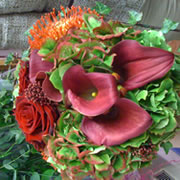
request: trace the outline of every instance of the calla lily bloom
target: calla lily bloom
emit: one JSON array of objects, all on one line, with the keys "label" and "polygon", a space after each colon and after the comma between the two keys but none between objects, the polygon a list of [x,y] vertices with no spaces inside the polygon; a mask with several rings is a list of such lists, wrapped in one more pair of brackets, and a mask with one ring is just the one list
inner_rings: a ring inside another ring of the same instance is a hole
[{"label": "calla lily bloom", "polygon": [[110,74],[104,73],[95,73],[97,72],[90,73],[86,73],[83,68],[79,65],[76,65],[67,70],[63,78],[63,87],[66,95],[71,104],[72,104],[73,108],[82,114],[88,116],[96,116],[101,114],[108,110],[109,110],[116,101],[118,97],[117,86],[115,78]]},{"label": "calla lily bloom", "polygon": [[133,40],[124,40],[116,44],[111,50],[111,54],[115,53],[116,55],[113,62],[113,70],[118,73],[121,77],[120,82],[121,85],[128,90],[130,90],[141,87],[150,82],[157,79],[161,78],[169,71],[172,66],[174,62],[174,55],[170,52],[166,51],[162,49],[151,47],[147,47],[140,45],[137,41]]},{"label": "calla lily bloom", "polygon": [[52,68],[53,70],[54,64],[51,62],[43,61],[41,56],[38,55],[38,50],[33,50],[30,55],[29,68],[29,78],[32,83],[34,83],[37,75],[40,72],[49,72]]},{"label": "calla lily bloom", "polygon": [[104,145],[109,146],[118,145],[130,139],[138,136],[145,132],[151,125],[152,124],[152,120],[149,114],[142,108],[135,103],[128,99],[124,98],[119,98],[117,101],[107,114],[105,114],[95,117],[92,118],[84,117],[82,124],[81,129],[86,136],[87,136],[89,140],[98,145]]},{"label": "calla lily bloom", "polygon": [[44,72],[39,72],[36,77],[36,80],[38,80],[42,81],[42,89],[47,98],[52,101],[57,102],[61,102],[62,100],[62,96],[60,92],[60,91],[55,88],[54,87],[50,81],[48,75]]}]

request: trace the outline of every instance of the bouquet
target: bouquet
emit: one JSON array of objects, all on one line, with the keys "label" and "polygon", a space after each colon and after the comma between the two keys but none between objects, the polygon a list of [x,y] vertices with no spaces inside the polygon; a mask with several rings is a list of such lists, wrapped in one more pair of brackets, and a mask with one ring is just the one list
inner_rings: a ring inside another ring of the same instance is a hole
[{"label": "bouquet", "polygon": [[34,24],[29,37],[30,53],[26,61],[20,60],[17,66],[18,78],[18,83],[15,89],[18,93],[16,96],[14,113],[16,119],[26,138],[26,141],[33,145],[42,155],[44,159],[54,167],[63,177],[67,176],[71,179],[82,179],[87,176],[99,179],[118,179],[127,173],[143,167],[149,165],[161,145],[167,152],[170,145],[169,141],[175,134],[178,128],[176,118],[179,113],[180,100],[178,95],[180,84],[180,56],[175,55],[171,52],[171,48],[166,43],[162,32],[153,30],[139,31],[130,26],[111,20],[107,22],[94,10],[73,7],[66,10],[62,6],[60,11],[56,17],[55,10],[43,17]]}]

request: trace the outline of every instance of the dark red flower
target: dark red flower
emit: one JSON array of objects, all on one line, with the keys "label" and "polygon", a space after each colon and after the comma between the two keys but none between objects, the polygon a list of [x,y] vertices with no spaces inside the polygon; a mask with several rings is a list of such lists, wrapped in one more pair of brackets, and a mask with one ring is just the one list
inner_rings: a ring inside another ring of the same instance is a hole
[{"label": "dark red flower", "polygon": [[40,72],[47,72],[51,71],[52,68],[53,70],[54,64],[51,62],[43,61],[41,56],[38,55],[38,50],[33,50],[30,55],[29,68],[29,78],[32,83],[34,83],[37,75]]},{"label": "dark red flower", "polygon": [[21,68],[20,66],[19,77],[19,94],[22,94],[27,87],[28,87],[29,81],[28,72],[29,74],[29,69],[28,67],[29,63],[24,61],[20,61],[20,64]]},{"label": "dark red flower", "polygon": [[67,70],[63,78],[63,87],[68,99],[72,105],[74,109],[86,116],[96,116],[103,113],[109,109],[116,101],[118,97],[117,87],[115,78],[110,74],[102,73],[86,73],[83,68],[79,65],[76,65]]},{"label": "dark red flower", "polygon": [[16,98],[16,109],[14,110],[15,116],[20,128],[21,128],[26,137],[26,141],[34,145],[36,149],[40,151],[43,150],[45,144],[42,140],[43,135],[51,134],[54,130],[54,124],[57,120],[59,116],[58,112],[56,108],[52,106],[44,105],[42,106],[37,103],[35,103],[28,101],[24,96],[20,96]]},{"label": "dark red flower", "polygon": [[124,98],[119,98],[118,100],[110,110],[108,113],[98,116],[92,118],[84,117],[81,128],[82,132],[87,136],[89,140],[98,145],[103,145],[110,146],[117,145],[121,144],[129,139],[136,137],[140,135],[146,131],[151,126],[152,122],[152,120],[149,114],[142,108],[135,103],[128,99]]},{"label": "dark red flower", "polygon": [[162,77],[169,71],[172,66],[174,62],[174,55],[170,52],[166,51],[162,49],[151,47],[147,47],[140,45],[137,41],[133,40],[123,40],[114,46],[111,51],[112,55],[114,52],[116,55],[114,59],[113,66],[114,71],[118,73],[121,77],[121,78],[120,82],[122,86],[128,90],[131,90],[136,88],[141,87],[150,82],[154,80],[158,79]]},{"label": "dark red flower", "polygon": [[49,79],[49,76],[44,72],[39,72],[36,76],[36,81],[41,81],[42,90],[46,97],[51,101],[57,102],[61,102],[62,100],[62,96],[59,90],[56,89],[52,84]]}]

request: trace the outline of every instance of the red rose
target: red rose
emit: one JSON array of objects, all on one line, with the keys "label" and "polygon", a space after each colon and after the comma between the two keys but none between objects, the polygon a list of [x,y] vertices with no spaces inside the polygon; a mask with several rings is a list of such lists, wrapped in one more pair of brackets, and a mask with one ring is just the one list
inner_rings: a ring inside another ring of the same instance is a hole
[{"label": "red rose", "polygon": [[57,112],[56,108],[51,105],[50,106],[46,105],[41,106],[40,104],[31,102],[27,100],[24,96],[20,96],[16,98],[16,103],[15,116],[20,128],[21,128],[26,137],[26,141],[34,145],[35,148],[40,151],[43,150],[45,144],[42,140],[43,135],[51,134],[53,132],[54,128],[54,124],[58,118],[59,116],[58,112]]},{"label": "red rose", "polygon": [[20,66],[19,77],[19,94],[22,94],[27,87],[28,87],[29,81],[28,72],[29,74],[28,62],[20,61],[20,64],[21,68]]}]

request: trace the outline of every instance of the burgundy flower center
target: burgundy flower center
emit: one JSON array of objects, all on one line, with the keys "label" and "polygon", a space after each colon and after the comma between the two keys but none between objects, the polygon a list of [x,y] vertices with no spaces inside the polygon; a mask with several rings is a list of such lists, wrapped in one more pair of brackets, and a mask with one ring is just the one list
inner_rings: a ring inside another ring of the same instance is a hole
[{"label": "burgundy flower center", "polygon": [[133,156],[139,156],[143,158],[146,158],[147,156],[153,154],[151,153],[156,153],[155,147],[156,146],[151,143],[146,144],[148,145],[144,145],[137,149],[135,149],[133,153],[132,152]]},{"label": "burgundy flower center", "polygon": [[49,100],[47,98],[43,91],[41,86],[41,82],[40,81],[36,81],[38,82],[32,83],[29,84],[27,89],[25,91],[25,95],[28,100],[35,103],[39,103],[41,105],[49,105],[53,103]]}]

